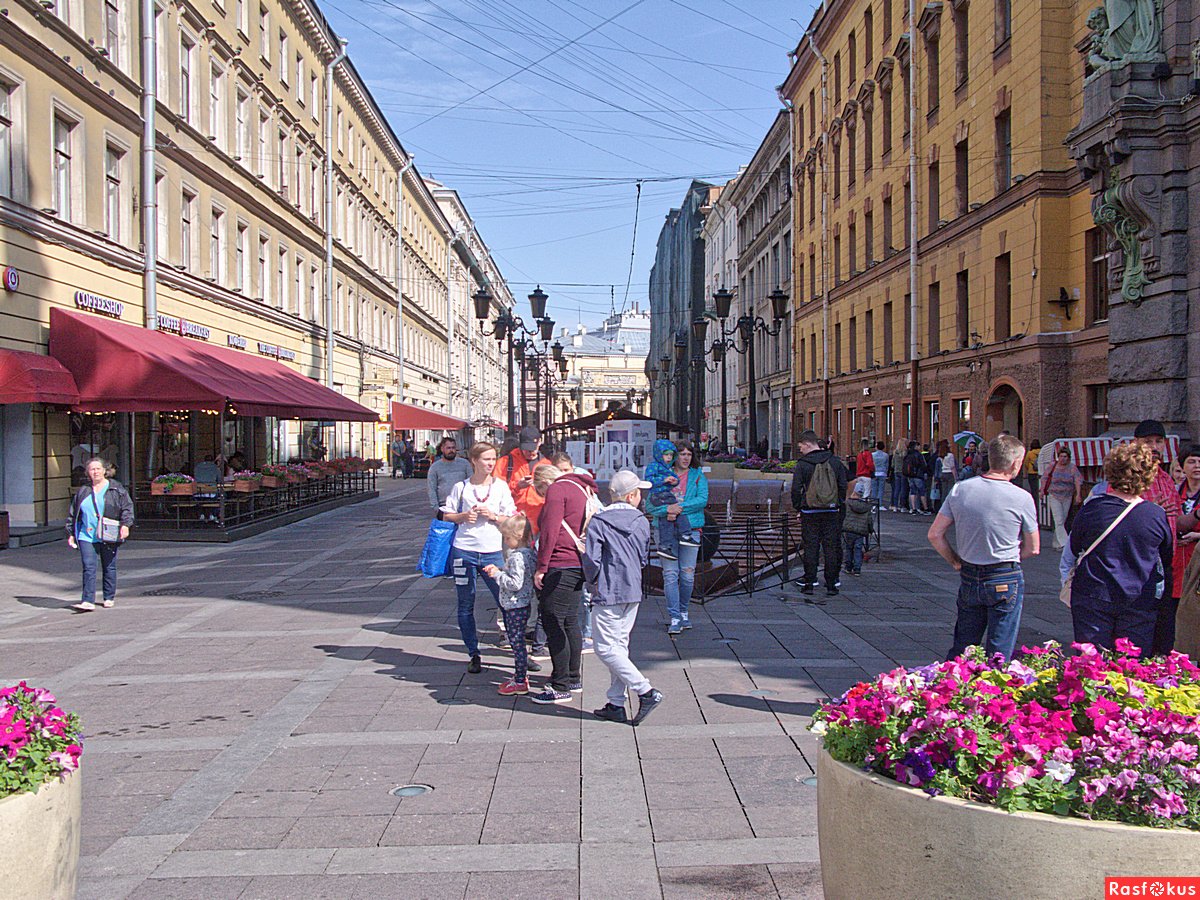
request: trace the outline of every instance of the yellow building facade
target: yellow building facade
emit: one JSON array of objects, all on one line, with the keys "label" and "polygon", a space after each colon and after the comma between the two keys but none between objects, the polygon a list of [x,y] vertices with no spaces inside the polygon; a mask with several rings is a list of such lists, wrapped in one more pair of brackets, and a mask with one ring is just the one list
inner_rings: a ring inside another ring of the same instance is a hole
[{"label": "yellow building facade", "polygon": [[[423,397],[445,410],[445,219],[317,6],[308,0],[231,0],[159,3],[152,28],[156,39],[156,138],[152,149],[144,143],[142,28],[134,0],[16,0],[6,5],[0,42],[0,261],[18,280],[0,308],[0,349],[47,353],[50,309],[63,308],[174,332],[207,344],[270,357],[387,417],[389,398]],[[203,414],[186,415],[169,430],[147,414],[84,415],[37,403],[2,405],[0,503],[17,527],[44,525],[65,515],[73,471],[84,454],[108,452],[122,480],[141,481],[163,466],[192,465],[204,450],[244,446],[262,462],[307,455],[314,435],[334,454],[386,455],[387,425],[271,420],[226,422],[224,435]],[[157,209],[148,206],[142,175],[153,164]],[[156,278],[149,275],[145,246],[156,241]],[[401,391],[401,354],[412,361]]]},{"label": "yellow building facade", "polygon": [[1006,429],[1027,441],[1102,431],[1106,424],[1107,352],[1105,245],[1091,221],[1090,197],[1063,145],[1079,114],[1084,66],[1075,45],[1086,33],[1086,6],[1049,7],[1026,0],[931,2],[914,6],[894,0],[834,0],[817,11],[780,94],[792,107],[793,168],[794,426],[834,437],[839,450],[857,449],[860,439],[932,443],[968,428],[990,437]]}]

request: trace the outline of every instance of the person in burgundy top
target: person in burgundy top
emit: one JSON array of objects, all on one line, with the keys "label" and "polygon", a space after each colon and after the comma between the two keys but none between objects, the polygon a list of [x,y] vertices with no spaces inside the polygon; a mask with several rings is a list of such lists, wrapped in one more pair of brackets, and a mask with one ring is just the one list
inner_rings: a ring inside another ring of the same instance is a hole
[{"label": "person in burgundy top", "polygon": [[863,439],[861,443],[861,449],[856,458],[856,477],[864,477],[873,478],[875,474],[875,463],[871,452],[869,440]]},{"label": "person in burgundy top", "polygon": [[541,704],[570,702],[572,692],[582,692],[581,670],[582,638],[580,618],[581,601],[580,594],[584,581],[582,563],[583,535],[589,498],[597,494],[597,485],[589,474],[563,473],[551,465],[535,469],[533,486],[545,498],[540,514],[538,548],[534,584],[539,593],[539,605],[552,663],[552,674],[547,688],[530,699]]}]

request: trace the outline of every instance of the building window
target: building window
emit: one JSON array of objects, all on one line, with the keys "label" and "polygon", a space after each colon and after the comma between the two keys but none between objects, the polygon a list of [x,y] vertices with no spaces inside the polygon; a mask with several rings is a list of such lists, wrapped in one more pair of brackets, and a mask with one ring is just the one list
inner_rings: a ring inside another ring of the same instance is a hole
[{"label": "building window", "polygon": [[215,208],[211,211],[209,278],[220,284],[224,284],[226,275],[226,264],[225,259],[226,253],[224,219],[224,213],[220,210]]},{"label": "building window", "polygon": [[871,172],[873,165],[873,107],[868,107],[863,109],[862,125],[863,135],[863,167],[864,173]]},{"label": "building window", "polygon": [[15,198],[17,177],[16,163],[18,144],[15,123],[16,87],[9,83],[0,81],[0,196]]},{"label": "building window", "polygon": [[854,129],[848,129],[846,135],[848,161],[847,170],[847,185],[852,188],[856,184],[857,156],[857,148]]},{"label": "building window", "polygon": [[967,348],[970,343],[970,309],[968,271],[963,269],[956,274],[956,336],[958,348]]},{"label": "building window", "polygon": [[1011,0],[995,0],[995,25],[994,29],[995,49],[1000,50],[1009,40],[1011,36],[1012,14]]},{"label": "building window", "polygon": [[851,373],[859,371],[858,360],[858,340],[857,317],[851,316],[849,320],[849,364]]},{"label": "building window", "polygon": [[904,246],[907,247],[911,244],[912,238],[912,187],[910,183],[904,183],[903,207],[904,219],[903,225],[904,239]]},{"label": "building window", "polygon": [[857,79],[857,41],[855,33],[852,29],[848,36],[848,80],[849,90],[852,92]]},{"label": "building window", "polygon": [[286,310],[289,304],[288,297],[287,266],[288,249],[280,247],[278,255],[276,281],[276,286],[278,294],[277,301],[277,307],[282,310]]},{"label": "building window", "polygon": [[965,137],[963,140],[955,144],[955,197],[956,215],[963,216],[969,211],[969,177],[968,142]]},{"label": "building window", "polygon": [[865,367],[870,368],[874,366],[874,315],[873,310],[867,310],[865,314],[864,331],[864,351]]},{"label": "building window", "polygon": [[810,341],[809,354],[811,370],[811,380],[815,381],[818,377],[818,367],[817,344],[816,333],[810,334]]},{"label": "building window", "polygon": [[236,227],[235,242],[235,290],[245,293],[249,279],[249,260],[247,252],[248,225],[242,222],[238,222]]},{"label": "building window", "polygon": [[1012,149],[1011,126],[1011,109],[1005,109],[995,118],[995,176],[997,193],[1002,193],[1010,187],[1012,182]]},{"label": "building window", "polygon": [[940,102],[940,40],[926,40],[927,88],[927,115],[932,115],[937,112]]},{"label": "building window", "polygon": [[295,58],[296,68],[295,84],[296,100],[300,105],[304,105],[305,95],[304,63],[302,54],[297,53]]},{"label": "building window", "polygon": [[880,97],[881,121],[881,150],[885,157],[891,152],[892,146],[892,91],[890,85],[886,88],[881,88]]},{"label": "building window", "polygon": [[858,272],[857,235],[857,225],[852,223],[848,227],[848,268],[850,277],[854,277]]},{"label": "building window", "polygon": [[268,267],[268,238],[260,236],[258,245],[257,268],[257,284],[260,300],[267,301],[270,297],[270,291]]},{"label": "building window", "polygon": [[235,131],[235,159],[239,161],[247,160],[250,142],[249,129],[249,96],[239,88],[237,92],[235,116],[236,116]]},{"label": "building window", "polygon": [[841,323],[836,323],[834,327],[834,370],[839,375],[845,374],[842,364],[842,328]]},{"label": "building window", "polygon": [[259,120],[257,162],[257,177],[265,181],[270,170],[269,161],[269,147],[271,127],[270,115],[266,112],[261,112]]},{"label": "building window", "polygon": [[884,304],[883,311],[883,365],[889,366],[895,361],[894,346],[894,304],[889,301]]},{"label": "building window", "polygon": [[893,202],[890,196],[883,198],[882,205],[882,224],[883,234],[882,234],[884,249],[883,258],[888,258],[895,250],[893,243]]},{"label": "building window", "polygon": [[209,124],[210,134],[218,148],[225,149],[226,126],[224,110],[224,71],[219,67],[213,66],[211,70],[209,104]]},{"label": "building window", "polygon": [[840,105],[842,90],[842,64],[840,50],[834,54],[833,66],[834,82],[834,106]]},{"label": "building window", "polygon": [[938,228],[941,220],[940,209],[940,168],[939,163],[935,161],[928,166],[928,231],[933,232]]},{"label": "building window", "polygon": [[122,199],[122,174],[124,151],[118,147],[107,145],[105,153],[105,187],[104,210],[104,231],[109,238],[118,242],[122,239],[123,204]]},{"label": "building window", "polygon": [[808,261],[810,285],[810,297],[815,300],[818,296],[817,287],[817,270],[815,250],[809,253]]},{"label": "building window", "polygon": [[1107,240],[1100,228],[1092,228],[1085,233],[1085,244],[1087,261],[1086,270],[1086,321],[1088,325],[1108,320],[1109,310],[1108,257]]},{"label": "building window", "polygon": [[320,93],[319,86],[319,81],[315,72],[310,74],[310,96],[311,116],[314,121],[319,121]]},{"label": "building window", "polygon": [[76,123],[56,114],[53,121],[53,196],[55,212],[59,217],[68,221],[74,221],[74,212],[73,196],[74,190],[73,152]]},{"label": "building window", "polygon": [[903,333],[904,339],[903,351],[904,357],[904,361],[909,362],[912,358],[913,327],[912,312],[911,294],[906,293],[904,297],[903,312],[902,310],[904,329]]},{"label": "building window", "polygon": [[1007,340],[1011,335],[1011,253],[1005,253],[995,258],[995,340],[1000,341]]},{"label": "building window", "polygon": [[279,29],[279,45],[278,66],[280,82],[286,87],[288,84],[288,66],[289,62],[288,41],[288,37],[285,30]]},{"label": "building window", "polygon": [[236,0],[236,21],[238,30],[244,35],[249,35],[249,16],[247,0]]},{"label": "building window", "polygon": [[301,256],[296,256],[295,261],[293,296],[294,307],[290,310],[300,317],[305,312],[303,308],[306,303],[306,297],[303,284],[304,260]]},{"label": "building window", "polygon": [[926,355],[933,355],[941,352],[940,336],[941,326],[940,303],[940,281],[929,284],[928,295],[928,347]]},{"label": "building window", "polygon": [[907,57],[901,66],[901,72],[903,88],[902,102],[903,114],[903,138],[907,144],[911,128],[912,103],[908,99],[912,97],[911,72],[911,65]]},{"label": "building window", "polygon": [[863,255],[864,269],[869,267],[875,262],[874,250],[873,212],[864,212],[863,220],[864,222],[864,238]]},{"label": "building window", "polygon": [[926,414],[928,426],[927,439],[931,447],[935,447],[940,437],[940,403],[937,401],[928,401],[926,404]]},{"label": "building window", "polygon": [[958,90],[966,86],[969,79],[968,15],[969,9],[969,3],[952,4],[952,13],[955,36],[955,89]]},{"label": "building window", "polygon": [[815,167],[809,171],[809,188],[808,192],[809,196],[809,222],[811,226],[815,221],[816,204],[815,173]]},{"label": "building window", "polygon": [[835,232],[832,242],[833,252],[833,282],[835,287],[841,283],[841,237],[839,232]]},{"label": "building window", "polygon": [[156,217],[157,221],[157,258],[164,261],[169,259],[169,225],[170,219],[168,206],[169,200],[164,189],[166,178],[165,173],[156,170],[155,181],[155,200],[157,207]]},{"label": "building window", "polygon": [[120,34],[121,17],[120,0],[104,0],[104,46],[110,60],[119,67],[122,59]]},{"label": "building window", "polygon": [[836,140],[833,144],[833,167],[832,176],[833,182],[832,195],[835,200],[840,197],[842,168],[841,161],[841,142]]},{"label": "building window", "polygon": [[1091,436],[1100,436],[1109,430],[1108,401],[1109,386],[1105,384],[1087,386],[1089,408],[1089,423]]},{"label": "building window", "polygon": [[179,84],[180,96],[180,114],[188,124],[193,124],[193,80],[195,46],[189,38],[185,36],[180,40],[180,80]]},{"label": "building window", "polygon": [[195,195],[183,190],[181,197],[181,229],[180,266],[187,271],[191,271],[193,263],[193,245],[194,235],[193,228],[195,213]]},{"label": "building window", "polygon": [[863,28],[864,50],[864,66],[869,67],[873,60],[873,12],[869,5],[864,12]]},{"label": "building window", "polygon": [[259,10],[259,50],[261,59],[270,66],[270,32],[269,13],[265,6],[260,5]]},{"label": "building window", "polygon": [[971,399],[963,398],[954,401],[955,411],[955,434],[970,429]]},{"label": "building window", "polygon": [[883,0],[882,5],[882,38],[884,42],[889,41],[892,35],[892,0]]}]

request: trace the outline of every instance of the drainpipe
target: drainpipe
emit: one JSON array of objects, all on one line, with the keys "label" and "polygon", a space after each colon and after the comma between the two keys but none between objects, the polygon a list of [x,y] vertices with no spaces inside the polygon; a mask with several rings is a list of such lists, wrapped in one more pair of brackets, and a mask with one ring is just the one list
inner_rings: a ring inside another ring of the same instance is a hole
[{"label": "drainpipe", "polygon": [[910,221],[909,263],[910,308],[909,312],[910,330],[909,352],[910,358],[910,415],[911,421],[909,439],[913,438],[913,425],[919,421],[919,374],[917,333],[918,293],[918,193],[917,188],[918,162],[916,137],[918,128],[917,109],[917,75],[915,33],[917,9],[916,0],[908,0],[909,20],[909,87],[908,96],[910,129],[909,138]]},{"label": "drainpipe", "polygon": [[822,363],[824,431],[830,434],[831,420],[831,403],[829,357],[830,298],[828,271],[829,225],[828,145],[829,141],[828,130],[829,115],[828,104],[828,61],[818,48],[810,29],[806,34],[811,49],[821,65],[821,140],[822,152],[819,156],[821,180],[821,238],[822,328]]},{"label": "drainpipe", "polygon": [[155,0],[142,0],[141,7],[142,29],[142,57],[141,64],[143,132],[142,139],[142,239],[144,258],[144,272],[143,287],[145,328],[157,330],[157,223],[158,219],[156,177],[157,40],[155,16]]},{"label": "drainpipe", "polygon": [[397,331],[396,337],[397,343],[396,352],[400,362],[398,377],[398,391],[397,395],[399,402],[404,402],[404,299],[403,295],[404,283],[404,251],[403,213],[404,205],[403,184],[405,176],[415,163],[415,157],[410,155],[407,161],[399,170],[397,180],[396,215],[397,246],[396,273]]},{"label": "drainpipe", "polygon": [[453,383],[454,329],[455,311],[453,301],[452,275],[453,265],[453,258],[456,242],[461,239],[461,232],[455,230],[452,234],[451,238],[447,245],[446,266],[447,327],[448,331],[447,345],[448,349],[447,366],[447,410],[449,415],[454,416],[453,391]]},{"label": "drainpipe", "polygon": [[337,55],[326,64],[325,81],[324,141],[325,145],[324,175],[325,187],[324,205],[325,247],[325,296],[324,311],[326,324],[325,353],[325,385],[333,390],[333,355],[335,345],[333,304],[334,282],[333,231],[334,203],[334,181],[333,164],[334,142],[334,85],[335,69],[347,56],[347,40],[341,39]]}]

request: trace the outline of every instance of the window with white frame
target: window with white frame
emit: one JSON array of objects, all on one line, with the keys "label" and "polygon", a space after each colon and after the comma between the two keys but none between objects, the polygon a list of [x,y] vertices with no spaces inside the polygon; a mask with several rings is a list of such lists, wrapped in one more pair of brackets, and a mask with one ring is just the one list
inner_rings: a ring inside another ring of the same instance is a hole
[{"label": "window with white frame", "polygon": [[276,189],[286,196],[287,188],[288,139],[287,132],[281,128],[278,132],[278,158]]},{"label": "window with white frame", "polygon": [[196,49],[195,44],[188,36],[184,35],[180,41],[180,58],[179,62],[180,76],[179,86],[180,96],[180,102],[179,113],[188,124],[194,124],[193,108],[194,100],[194,92],[193,75]]},{"label": "window with white frame", "polygon": [[303,193],[303,177],[307,168],[305,164],[305,152],[303,147],[298,141],[295,149],[294,196],[294,204],[298,209],[301,208]]},{"label": "window with white frame", "polygon": [[271,32],[270,28],[269,13],[265,6],[259,5],[259,50],[261,59],[270,65],[270,38]]},{"label": "window with white frame", "polygon": [[224,111],[224,84],[225,72],[221,67],[214,65],[211,70],[209,92],[209,132],[218,148],[224,149],[227,128]]},{"label": "window with white frame", "polygon": [[157,68],[156,75],[156,91],[158,100],[164,103],[168,100],[169,83],[168,64],[166,59],[167,45],[167,23],[168,13],[161,3],[155,3],[154,20],[156,35]]},{"label": "window with white frame", "polygon": [[167,260],[169,256],[168,250],[169,242],[169,210],[168,205],[169,199],[164,190],[166,183],[166,175],[161,171],[156,171],[155,180],[156,213],[157,223],[157,259]]},{"label": "window with white frame", "polygon": [[17,161],[21,154],[20,149],[23,142],[19,141],[17,130],[17,89],[16,85],[0,80],[0,196],[16,198],[18,189],[18,176]]},{"label": "window with white frame", "polygon": [[334,324],[335,330],[339,333],[345,333],[346,320],[344,306],[344,286],[341,282],[337,282],[335,290],[334,319]]},{"label": "window with white frame", "polygon": [[288,250],[284,247],[280,247],[278,257],[276,283],[278,293],[277,302],[278,309],[286,310],[288,306],[288,292],[287,269]]},{"label": "window with white frame", "polygon": [[249,260],[247,251],[248,225],[244,222],[239,221],[236,226],[235,241],[235,280],[234,289],[240,292],[245,293],[249,279]]},{"label": "window with white frame", "polygon": [[235,117],[235,141],[234,154],[236,159],[240,161],[247,161],[250,142],[249,131],[250,100],[248,94],[240,88],[237,91]]},{"label": "window with white frame", "polygon": [[53,119],[53,159],[52,163],[53,185],[53,203],[56,214],[65,220],[74,221],[75,205],[74,201],[75,187],[74,145],[77,122],[56,113]]},{"label": "window with white frame", "polygon": [[235,10],[237,27],[242,34],[248,36],[249,32],[249,13],[247,0],[236,0],[236,5]]},{"label": "window with white frame", "polygon": [[303,285],[304,259],[298,254],[295,259],[295,264],[293,294],[294,307],[290,311],[299,316],[303,313],[302,308],[306,300],[306,296],[304,292]]},{"label": "window with white frame", "polygon": [[310,96],[311,116],[314,122],[319,121],[320,95],[319,80],[317,74],[314,72],[310,74]]},{"label": "window with white frame", "polygon": [[271,129],[271,121],[269,112],[264,111],[260,113],[258,135],[257,166],[257,176],[265,181],[270,171],[268,155]]},{"label": "window with white frame", "polygon": [[109,59],[120,68],[123,58],[121,40],[121,5],[120,0],[104,0],[103,11],[104,41],[103,47],[107,52]]},{"label": "window with white frame", "polygon": [[344,118],[342,109],[338,108],[336,112],[336,139],[338,152],[343,152],[344,145],[343,142],[343,132]]},{"label": "window with white frame", "polygon": [[295,59],[295,95],[296,99],[300,105],[304,105],[305,97],[304,62],[302,54],[297,52]]},{"label": "window with white frame", "polygon": [[122,198],[123,190],[123,172],[125,151],[119,147],[108,143],[105,153],[104,231],[109,238],[119,242],[123,236],[123,226],[124,210]]},{"label": "window with white frame", "polygon": [[320,165],[316,158],[311,163],[310,174],[310,196],[309,200],[310,208],[310,217],[315,224],[321,225],[319,185],[321,180]]},{"label": "window with white frame", "polygon": [[260,235],[258,245],[258,252],[256,266],[257,270],[256,277],[259,299],[269,302],[270,296],[270,290],[268,264],[268,250],[269,238]]},{"label": "window with white frame", "polygon": [[210,247],[209,272],[209,278],[223,285],[226,279],[226,239],[224,221],[224,212],[215,206],[211,211],[209,249]]},{"label": "window with white frame", "polygon": [[314,323],[321,324],[323,319],[319,293],[320,281],[317,265],[310,266],[309,288],[311,319]]},{"label": "window with white frame", "polygon": [[288,83],[289,72],[288,69],[289,62],[288,37],[285,30],[280,29],[279,34],[279,52],[278,61],[280,82],[286,87]]},{"label": "window with white frame", "polygon": [[196,195],[185,189],[181,194],[181,231],[180,264],[184,270],[191,271],[193,264],[193,243],[195,238],[194,227]]}]

